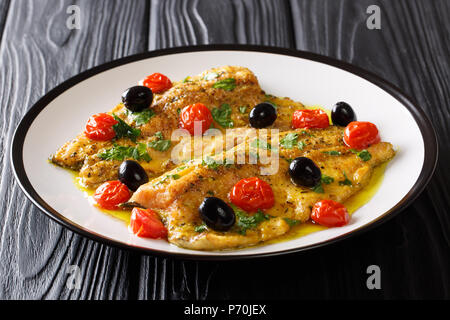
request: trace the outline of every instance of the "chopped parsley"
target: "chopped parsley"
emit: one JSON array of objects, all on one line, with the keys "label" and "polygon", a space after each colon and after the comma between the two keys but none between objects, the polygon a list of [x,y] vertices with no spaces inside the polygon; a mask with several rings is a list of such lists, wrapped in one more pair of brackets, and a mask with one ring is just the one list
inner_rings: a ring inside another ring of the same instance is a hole
[{"label": "chopped parsley", "polygon": [[196,226],[195,225],[194,231],[200,233],[207,231],[207,227],[203,222],[203,224]]},{"label": "chopped parsley", "polygon": [[236,86],[236,80],[233,78],[229,78],[221,80],[220,80],[216,82],[213,86],[213,88],[220,89],[222,89],[226,91],[232,91]]},{"label": "chopped parsley", "polygon": [[148,143],[148,146],[158,151],[164,151],[168,150],[171,146],[171,141],[169,140],[164,140],[161,132],[159,131],[155,133],[157,140],[152,141]]},{"label": "chopped parsley", "polygon": [[167,175],[166,175],[159,181],[154,184],[155,185],[163,184],[164,183],[170,178],[174,179],[175,180],[179,179],[180,177],[181,179],[181,176],[177,174],[169,174]]},{"label": "chopped parsley", "polygon": [[136,126],[140,126],[147,123],[155,114],[153,110],[148,108],[144,110],[139,112],[131,112],[133,111],[126,110],[126,114],[131,120],[135,121]]},{"label": "chopped parsley", "polygon": [[307,144],[303,141],[299,141],[297,145],[297,146],[299,150],[303,150],[306,145]]},{"label": "chopped parsley", "polygon": [[265,141],[259,139],[254,139],[250,145],[250,147],[262,149],[269,150],[271,149],[271,145],[269,144]]},{"label": "chopped parsley", "polygon": [[334,182],[334,178],[326,175],[322,174],[321,181],[322,183],[329,184],[333,182]]},{"label": "chopped parsley", "polygon": [[320,181],[317,185],[312,188],[312,191],[318,193],[324,193],[324,190],[322,185]]},{"label": "chopped parsley", "polygon": [[217,170],[220,165],[221,164],[217,162],[212,158],[208,156],[206,156],[206,158],[202,160],[202,165],[207,166],[208,166],[209,169]]},{"label": "chopped parsley", "polygon": [[247,109],[247,106],[241,106],[239,107],[239,111],[241,114],[245,114]]},{"label": "chopped parsley", "polygon": [[316,136],[312,134],[305,130],[303,130],[302,129],[301,134],[311,137],[315,137]]},{"label": "chopped parsley", "polygon": [[281,145],[285,148],[287,149],[291,149],[293,148],[295,144],[297,144],[298,133],[288,133],[288,134],[284,136],[285,137],[281,139],[280,144]]},{"label": "chopped parsley", "polygon": [[369,161],[372,157],[370,153],[366,150],[365,149],[361,151],[356,150],[352,149],[350,149],[351,152],[357,154],[357,155],[361,160],[365,161]]},{"label": "chopped parsley", "polygon": [[232,110],[229,104],[225,103],[220,106],[222,107],[212,109],[211,112],[214,120],[220,125],[224,128],[230,128],[234,126],[234,122],[231,119],[231,114]]},{"label": "chopped parsley", "polygon": [[202,160],[202,165],[204,166],[206,166],[210,169],[216,170],[222,165],[226,166],[230,166],[232,164],[227,163],[227,159],[226,159],[222,162],[216,161],[212,158],[208,156],[206,156],[205,159]]},{"label": "chopped parsley", "polygon": [[184,83],[191,82],[190,77],[191,76],[186,76],[188,77],[184,78],[182,82]]},{"label": "chopped parsley", "polygon": [[351,186],[352,184],[352,183],[348,178],[345,172],[343,172],[345,179],[341,181],[339,181],[339,185],[344,186]]},{"label": "chopped parsley", "polygon": [[122,161],[127,158],[132,158],[136,160],[144,160],[148,162],[152,160],[148,153],[146,147],[145,143],[140,143],[135,147],[122,146],[114,144],[113,148],[108,149],[103,152],[98,154],[98,157],[104,160],[117,160]]},{"label": "chopped parsley", "polygon": [[136,138],[140,135],[141,131],[130,126],[124,121],[116,115],[113,112],[113,115],[114,119],[119,122],[117,124],[113,125],[113,128],[116,134],[116,139],[119,139],[123,137],[127,137],[128,138],[134,142],[136,142]]},{"label": "chopped parsley", "polygon": [[285,220],[290,227],[294,226],[300,223],[302,221],[288,218],[283,218],[283,220]]},{"label": "chopped parsley", "polygon": [[324,151],[321,153],[327,154],[333,156],[337,156],[341,155],[341,152],[333,150],[329,151]]},{"label": "chopped parsley", "polygon": [[238,229],[238,233],[242,234],[240,235],[245,235],[247,230],[251,229],[255,229],[261,222],[271,219],[269,215],[265,214],[260,210],[255,214],[254,215],[250,215],[242,210],[238,209],[236,206],[232,205],[232,207],[234,210],[237,218],[236,225]]}]

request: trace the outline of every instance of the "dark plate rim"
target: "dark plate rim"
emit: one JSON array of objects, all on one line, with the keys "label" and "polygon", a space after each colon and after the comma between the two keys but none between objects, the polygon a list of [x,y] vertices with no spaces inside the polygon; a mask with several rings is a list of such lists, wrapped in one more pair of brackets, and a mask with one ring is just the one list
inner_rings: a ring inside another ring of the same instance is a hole
[{"label": "dark plate rim", "polygon": [[[237,260],[266,257],[303,251],[328,245],[365,232],[391,219],[413,202],[424,189],[433,175],[438,160],[438,146],[436,133],[431,122],[423,110],[407,95],[394,85],[374,74],[359,67],[333,58],[305,51],[257,45],[242,45],[216,44],[209,45],[177,47],[152,51],[138,54],[111,61],[83,72],[65,81],[50,91],[34,104],[21,120],[15,131],[11,146],[10,159],[14,174],[20,187],[28,198],[42,211],[53,220],[74,232],[93,240],[123,249],[138,251],[147,254],[179,258],[189,260]],[[137,246],[129,245],[88,230],[68,219],[55,210],[42,199],[31,184],[25,172],[23,160],[23,144],[29,128],[34,120],[45,107],[58,96],[75,85],[101,72],[129,63],[149,58],[172,54],[205,51],[252,51],[292,56],[326,64],[354,74],[381,88],[399,101],[413,116],[421,132],[424,142],[424,160],[421,172],[413,187],[396,205],[372,222],[352,231],[335,238],[310,245],[305,247],[282,250],[273,252],[242,255],[210,256],[186,253],[174,253]]]}]

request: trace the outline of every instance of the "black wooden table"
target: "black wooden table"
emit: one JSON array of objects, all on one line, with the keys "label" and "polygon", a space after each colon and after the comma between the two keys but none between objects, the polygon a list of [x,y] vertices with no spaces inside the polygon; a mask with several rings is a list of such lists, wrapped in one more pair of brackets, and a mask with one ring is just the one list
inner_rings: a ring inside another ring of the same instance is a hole
[{"label": "black wooden table", "polygon": [[[130,1],[108,0],[0,0],[0,134],[0,299],[140,299],[331,298],[450,298],[450,293],[450,124],[450,0],[381,1],[375,0],[262,0],[177,0]],[[324,248],[286,256],[239,262],[187,262],[138,254],[103,245],[74,234],[47,218],[24,196],[14,179],[9,162],[9,149],[13,132],[24,113],[43,95],[58,84],[82,71],[117,58],[160,48],[211,43],[241,43],[277,46],[310,51],[341,59],[376,73],[404,90],[428,113],[435,126],[440,142],[440,158],[436,172],[430,184],[412,206],[385,224],[362,235]],[[367,267],[374,264],[381,268],[381,290],[370,290],[366,287]],[[67,29],[67,8],[74,4],[81,9],[81,29]],[[372,4],[380,7],[381,29],[367,29],[367,9]],[[82,281],[80,289],[70,289],[66,286],[71,264],[81,269]]]}]

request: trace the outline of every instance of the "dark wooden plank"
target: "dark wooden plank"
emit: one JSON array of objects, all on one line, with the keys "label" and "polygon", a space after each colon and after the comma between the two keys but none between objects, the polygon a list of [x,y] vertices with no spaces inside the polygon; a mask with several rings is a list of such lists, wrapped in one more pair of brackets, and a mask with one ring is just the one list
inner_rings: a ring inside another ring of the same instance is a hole
[{"label": "dark wooden plank", "polygon": [[[90,241],[64,229],[46,217],[26,199],[14,180],[9,163],[9,148],[13,131],[26,110],[46,92],[66,79],[84,70],[107,61],[146,50],[147,44],[148,4],[144,1],[125,2],[121,1],[76,1],[81,10],[81,30],[69,30],[66,26],[66,8],[74,2],[54,0],[37,3],[33,1],[17,0],[10,3],[8,17],[5,23],[0,54],[0,92],[2,111],[0,130],[3,137],[0,142],[0,197],[3,201],[0,205],[0,298],[31,299],[125,298],[136,295],[127,275],[138,269],[135,255]],[[79,265],[82,276],[82,286],[80,290],[68,290],[65,284],[68,277],[67,272],[69,265]],[[2,8],[9,3],[2,1],[0,5],[1,18],[5,16]]]},{"label": "dark wooden plank", "polygon": [[4,27],[6,22],[7,16],[9,10],[10,0],[5,0],[1,2],[0,3],[0,43],[1,45],[1,41]]}]

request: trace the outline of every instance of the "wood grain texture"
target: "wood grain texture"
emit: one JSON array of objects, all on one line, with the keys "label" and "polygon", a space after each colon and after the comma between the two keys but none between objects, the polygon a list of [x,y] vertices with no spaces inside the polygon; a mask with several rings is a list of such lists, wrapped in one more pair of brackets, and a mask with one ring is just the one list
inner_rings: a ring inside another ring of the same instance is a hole
[{"label": "wood grain texture", "polygon": [[[0,143],[1,152],[0,165],[0,222],[1,233],[0,244],[0,298],[29,299],[126,298],[130,296],[130,273],[138,268],[134,257],[127,252],[104,246],[73,234],[47,218],[27,200],[16,184],[9,165],[9,148],[13,131],[28,108],[46,92],[58,84],[86,69],[123,56],[144,51],[147,46],[147,20],[148,4],[144,1],[123,2],[119,1],[81,1],[77,3],[81,9],[81,30],[69,30],[66,26],[66,9],[73,1],[49,1],[41,2],[18,0],[11,2],[3,32],[0,59],[2,67],[0,74],[0,92],[2,111],[0,129],[3,138]],[[79,265],[83,278],[83,287],[79,290],[68,290],[65,285],[68,265]]]},{"label": "wood grain texture", "polygon": [[[57,299],[150,299],[347,298],[450,298],[450,195],[448,183],[450,179],[449,124],[450,70],[449,66],[450,30],[450,2],[445,0],[387,1],[297,0],[231,0],[75,1],[50,0],[41,6],[26,0],[0,1],[0,101],[2,108],[0,132],[4,138],[0,141],[0,246],[0,298]],[[350,62],[376,73],[397,85],[417,100],[418,104],[429,113],[439,135],[441,151],[437,172],[429,186],[413,205],[391,221],[363,235],[318,250],[276,258],[239,262],[188,262],[142,255],[112,248],[86,239],[64,229],[41,214],[23,195],[13,178],[9,164],[9,147],[13,131],[26,110],[41,96],[59,83],[83,70],[110,60],[135,53],[167,47],[208,43],[244,43],[280,46],[316,52]],[[382,272],[382,290],[369,291],[366,287],[366,267],[372,264],[380,265]],[[67,5],[78,4],[82,11],[82,30],[68,30],[65,26]],[[381,7],[382,30],[367,30],[366,25],[366,7],[375,3]],[[83,279],[81,290],[68,290],[65,285],[68,265],[77,265],[81,268]]]}]

